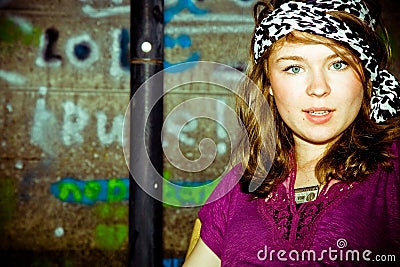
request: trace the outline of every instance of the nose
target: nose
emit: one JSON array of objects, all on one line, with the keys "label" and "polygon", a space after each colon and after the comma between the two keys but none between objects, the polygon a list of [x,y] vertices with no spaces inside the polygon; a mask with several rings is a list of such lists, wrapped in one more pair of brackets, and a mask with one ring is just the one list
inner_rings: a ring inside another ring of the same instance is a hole
[{"label": "nose", "polygon": [[317,71],[313,71],[311,77],[309,77],[309,81],[307,89],[307,94],[311,96],[316,96],[320,97],[328,95],[331,91],[329,83],[326,76],[324,72],[319,70],[315,70]]}]

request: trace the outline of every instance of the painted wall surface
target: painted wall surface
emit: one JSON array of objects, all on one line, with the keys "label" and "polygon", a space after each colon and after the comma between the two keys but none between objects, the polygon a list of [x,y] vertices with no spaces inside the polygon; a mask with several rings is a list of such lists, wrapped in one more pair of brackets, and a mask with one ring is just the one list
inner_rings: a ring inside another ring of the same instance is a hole
[{"label": "painted wall surface", "polygon": [[[15,266],[28,263],[32,266],[81,266],[94,262],[99,266],[126,266],[128,237],[128,171],[123,152],[122,131],[125,113],[129,102],[129,29],[136,25],[129,25],[130,2],[126,0],[62,0],[56,1],[34,0],[0,0],[0,218],[0,258]],[[184,62],[201,60],[219,62],[243,71],[245,66],[253,23],[251,19],[253,0],[165,0],[165,67]],[[165,153],[172,157],[181,151],[186,158],[194,160],[200,156],[199,142],[208,136],[215,144],[215,159],[210,167],[196,175],[181,170],[165,159],[164,178],[194,186],[207,183],[224,174],[229,159],[232,140],[220,123],[233,124],[232,119],[211,100],[203,106],[193,106],[175,113],[166,124],[163,142]],[[184,257],[198,208],[182,208],[164,206],[164,259]],[[168,93],[164,100],[166,117],[181,103],[193,98],[207,96],[227,105],[232,105],[232,99],[226,90],[212,86],[189,85]],[[387,0],[384,3],[384,13],[391,37],[395,61],[392,68],[399,78],[400,71],[399,48],[400,40],[399,3]],[[203,203],[211,190],[179,191],[165,186],[163,196],[177,203]],[[184,68],[169,74],[166,84],[176,84],[191,71]],[[213,111],[219,123],[201,118],[190,119],[201,110]],[[216,74],[229,79],[234,78],[228,70],[222,69]],[[181,260],[165,260],[165,266],[179,266]]]}]

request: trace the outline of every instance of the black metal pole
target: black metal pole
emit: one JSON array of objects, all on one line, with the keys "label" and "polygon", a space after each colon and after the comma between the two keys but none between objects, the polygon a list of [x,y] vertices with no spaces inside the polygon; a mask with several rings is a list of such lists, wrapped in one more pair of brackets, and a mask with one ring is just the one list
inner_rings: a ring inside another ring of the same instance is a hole
[{"label": "black metal pole", "polygon": [[[157,84],[153,83],[149,87],[145,82],[153,75],[163,69],[164,48],[163,44],[164,34],[163,17],[164,7],[163,0],[131,0],[130,52],[131,56],[131,97],[139,90],[145,90],[143,96],[131,106],[130,129],[130,161],[129,232],[129,267],[161,267],[163,255],[162,250],[162,201],[162,185],[154,174],[153,167],[162,176],[162,161],[163,163],[161,140],[161,132],[163,120],[163,111],[162,98],[153,108],[151,104],[163,94],[163,81],[159,78]],[[145,147],[142,146],[144,138]],[[136,180],[140,178],[140,184]],[[145,192],[142,188],[147,188]],[[146,134],[137,134],[142,132]]]}]

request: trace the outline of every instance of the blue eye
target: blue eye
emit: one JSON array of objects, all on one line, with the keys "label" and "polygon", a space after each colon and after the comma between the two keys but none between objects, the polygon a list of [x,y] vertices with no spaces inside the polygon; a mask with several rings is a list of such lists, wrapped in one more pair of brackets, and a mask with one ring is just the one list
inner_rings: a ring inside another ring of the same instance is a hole
[{"label": "blue eye", "polygon": [[284,71],[289,72],[293,74],[297,74],[301,72],[302,70],[303,69],[299,66],[293,65],[294,66],[290,66],[284,69]]},{"label": "blue eye", "polygon": [[293,73],[299,73],[301,71],[300,67],[296,66],[293,66],[291,69]]},{"label": "blue eye", "polygon": [[341,70],[347,67],[349,65],[345,62],[343,61],[340,61],[336,62],[332,64],[332,68],[335,70]]}]

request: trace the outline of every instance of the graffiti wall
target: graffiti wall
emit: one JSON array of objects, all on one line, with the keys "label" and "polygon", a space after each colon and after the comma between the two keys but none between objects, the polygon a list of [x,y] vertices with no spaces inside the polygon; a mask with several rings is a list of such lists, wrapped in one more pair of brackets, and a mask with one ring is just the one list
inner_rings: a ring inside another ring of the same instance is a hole
[{"label": "graffiti wall", "polygon": [[[129,0],[65,0],[55,1],[35,0],[0,0],[0,221],[0,255],[11,266],[83,266],[96,262],[97,266],[126,266],[128,243],[128,222],[129,174],[123,151],[123,126],[130,93],[129,53],[130,35],[130,4]],[[185,62],[211,61],[225,64],[241,71],[245,68],[253,22],[251,17],[253,0],[165,0],[165,34],[164,39],[166,68]],[[213,86],[197,87],[188,85],[169,92],[164,99],[166,119],[174,110],[175,114],[167,119],[163,136],[163,149],[168,156],[181,154],[193,161],[201,155],[199,145],[204,138],[210,138],[215,144],[215,157],[210,167],[195,175],[176,166],[166,156],[163,176],[168,180],[190,186],[207,184],[224,174],[229,161],[232,139],[220,122],[230,125],[234,123],[217,103],[232,106],[232,97],[226,90]],[[177,205],[164,205],[163,254],[165,266],[179,266],[184,258],[198,207],[182,208],[176,206],[190,203],[199,206],[211,192],[212,187],[200,187],[194,190],[179,190],[165,184],[162,197]],[[400,42],[399,23],[399,3],[384,0],[384,13],[392,40],[394,63],[392,68],[399,78],[400,74],[399,46]],[[205,95],[214,99],[203,106],[192,106],[180,111],[174,109],[182,102]],[[189,73],[195,63],[169,73],[166,84],[173,84]],[[194,116],[200,110],[210,110],[218,122]],[[221,69],[214,74],[228,81],[236,78],[228,69]]]}]

